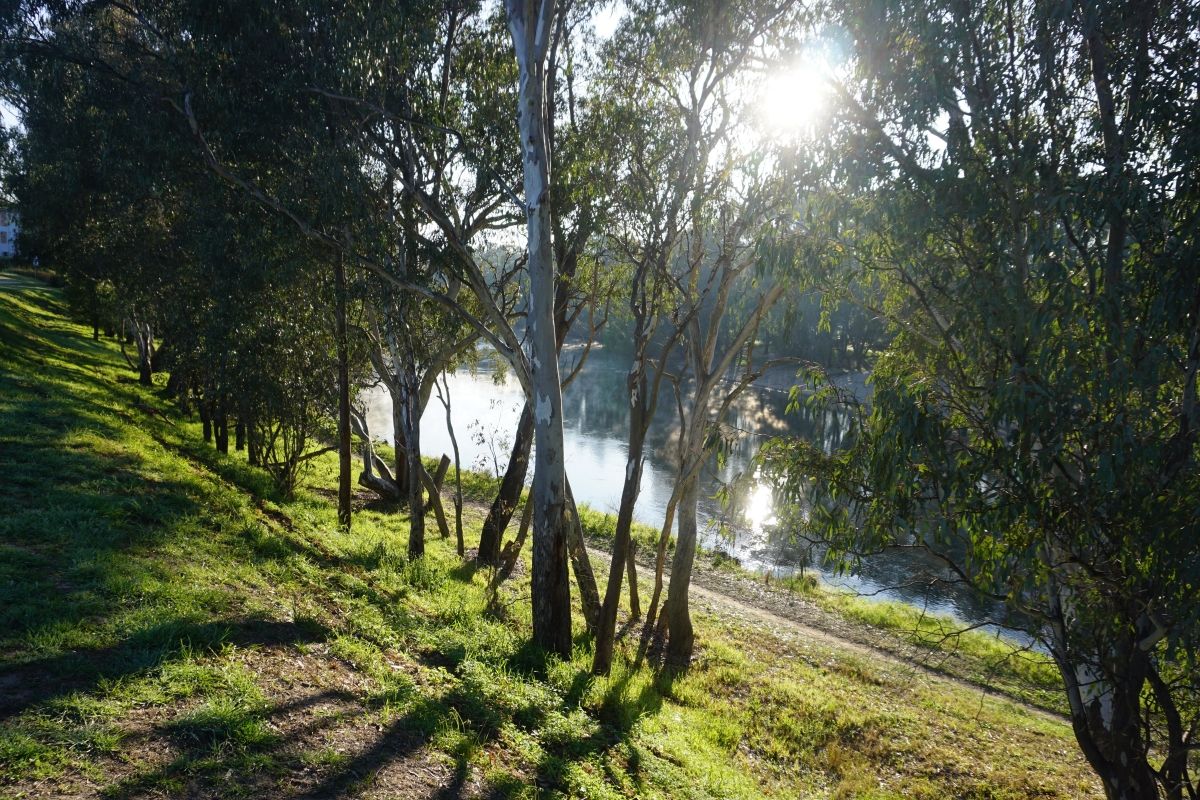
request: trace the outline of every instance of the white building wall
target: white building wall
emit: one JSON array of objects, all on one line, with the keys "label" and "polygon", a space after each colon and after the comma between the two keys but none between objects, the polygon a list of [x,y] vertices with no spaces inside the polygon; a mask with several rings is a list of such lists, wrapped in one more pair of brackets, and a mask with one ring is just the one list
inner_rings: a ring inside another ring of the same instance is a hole
[{"label": "white building wall", "polygon": [[17,254],[17,241],[19,233],[19,218],[15,211],[7,209],[0,209],[0,258],[11,258]]}]

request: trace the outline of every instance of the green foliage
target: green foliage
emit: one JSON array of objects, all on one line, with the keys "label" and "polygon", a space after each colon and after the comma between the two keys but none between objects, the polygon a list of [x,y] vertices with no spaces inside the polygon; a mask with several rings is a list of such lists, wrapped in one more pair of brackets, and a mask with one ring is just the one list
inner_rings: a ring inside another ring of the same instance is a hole
[{"label": "green foliage", "polygon": [[[896,340],[875,365],[869,406],[850,408],[855,428],[849,446],[831,455],[801,443],[779,443],[769,455],[794,500],[814,504],[814,525],[843,553],[860,554],[895,545],[924,547],[946,561],[953,577],[1028,614],[1029,632],[1045,643],[1061,668],[1083,743],[1099,769],[1148,777],[1147,754],[1152,749],[1182,753],[1179,735],[1159,727],[1172,707],[1188,720],[1200,712],[1200,683],[1184,680],[1147,703],[1148,680],[1193,662],[1200,642],[1195,508],[1200,500],[1197,381],[1200,302],[1193,268],[1195,195],[1172,177],[1196,170],[1196,155],[1176,117],[1198,72],[1191,52],[1197,10],[1182,2],[1159,8],[1099,4],[984,3],[952,9],[920,2],[886,14],[878,4],[851,2],[828,10],[854,47],[838,73],[844,89],[826,140],[809,153],[824,167],[829,194],[823,224],[845,248],[848,268],[865,273]],[[1187,758],[1179,755],[1156,776],[1165,787],[1185,780]],[[1119,705],[1124,723],[1085,708]]]}]

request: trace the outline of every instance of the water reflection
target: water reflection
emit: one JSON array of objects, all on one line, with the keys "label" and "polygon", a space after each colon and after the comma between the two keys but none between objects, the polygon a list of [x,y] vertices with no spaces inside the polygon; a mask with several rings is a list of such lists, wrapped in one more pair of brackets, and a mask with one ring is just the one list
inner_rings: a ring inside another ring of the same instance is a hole
[{"label": "water reflection", "polygon": [[[827,448],[841,447],[847,426],[842,412],[804,408],[786,412],[792,375],[784,371],[744,393],[724,419],[725,449],[723,460],[712,459],[703,473],[700,505],[701,545],[726,551],[747,567],[779,575],[814,569],[827,581],[875,597],[899,600],[976,624],[997,616],[999,609],[964,587],[945,584],[953,577],[933,558],[911,550],[889,552],[868,558],[851,573],[842,573],[827,559],[825,549],[803,540],[804,508],[778,514],[770,487],[753,474],[751,461],[763,439],[782,434],[804,437]],[[627,416],[624,361],[596,353],[564,394],[566,466],[577,500],[599,510],[616,513],[625,469]],[[450,377],[452,413],[464,466],[497,473],[504,470],[523,400],[520,384],[509,374],[486,367],[462,370]],[[659,528],[672,490],[677,429],[674,398],[666,387],[648,437],[643,482],[635,516],[638,521]],[[369,426],[374,436],[391,441],[391,401],[382,387],[365,393]],[[425,415],[422,425],[422,449],[429,457],[453,452],[441,410]],[[842,379],[845,388],[865,397],[865,375],[851,375]]]}]

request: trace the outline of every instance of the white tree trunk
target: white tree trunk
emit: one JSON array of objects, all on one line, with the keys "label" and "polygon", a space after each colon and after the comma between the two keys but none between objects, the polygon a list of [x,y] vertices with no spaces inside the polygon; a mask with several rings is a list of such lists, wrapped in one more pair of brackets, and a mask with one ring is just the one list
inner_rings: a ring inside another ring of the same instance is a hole
[{"label": "white tree trunk", "polygon": [[546,86],[546,59],[555,13],[555,0],[506,0],[506,10],[519,69],[519,98],[518,119],[521,138],[528,240],[528,269],[530,277],[530,296],[528,320],[536,453],[532,494],[533,510],[533,559],[532,592],[534,641],[549,651],[569,657],[571,649],[571,620],[566,537],[562,519],[566,497],[561,393],[554,320],[555,270],[549,202],[550,166],[545,130],[547,109]]}]

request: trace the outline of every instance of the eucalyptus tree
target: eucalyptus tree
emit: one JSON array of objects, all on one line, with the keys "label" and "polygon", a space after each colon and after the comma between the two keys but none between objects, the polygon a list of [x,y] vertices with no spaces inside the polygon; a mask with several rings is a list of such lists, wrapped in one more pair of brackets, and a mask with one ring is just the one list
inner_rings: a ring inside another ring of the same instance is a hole
[{"label": "eucalyptus tree", "polygon": [[1200,283],[1197,279],[1197,96],[1200,11],[1194,3],[908,3],[892,8],[854,1],[828,8],[851,58],[828,75],[833,116],[825,152],[829,234],[882,289],[878,304],[897,340],[876,365],[871,408],[859,415],[851,446],[829,457],[798,442],[779,444],[773,455],[795,497],[813,490],[813,522],[841,552],[864,553],[896,544],[930,550],[957,579],[1019,611],[1059,667],[1077,742],[1111,798],[1197,797],[1195,750],[1199,725],[1200,551],[1197,540],[1200,337]]},{"label": "eucalyptus tree", "polygon": [[[411,75],[404,62],[426,44],[428,8],[351,4],[329,25],[339,33],[331,52],[314,45],[329,10],[320,3],[269,5],[184,0],[143,7],[126,4],[46,3],[29,1],[5,21],[24,52],[80,63],[131,84],[175,111],[190,134],[194,153],[219,177],[294,226],[311,242],[346,258],[395,288],[428,299],[460,316],[505,358],[535,404],[535,428],[547,437],[541,458],[557,453],[557,464],[535,480],[541,513],[535,517],[535,640],[560,653],[569,648],[569,612],[562,528],[561,402],[556,377],[552,391],[547,375],[558,368],[543,346],[554,343],[553,307],[553,264],[547,273],[543,258],[551,254],[549,210],[538,194],[526,192],[535,233],[529,257],[535,288],[527,319],[531,358],[475,252],[473,238],[507,201],[524,206],[505,171],[518,162],[506,153],[524,151],[530,158],[526,175],[535,189],[550,175],[543,142],[531,148],[519,145],[531,136],[541,142],[541,129],[528,127],[545,111],[545,86],[519,82],[519,135],[504,136],[497,116],[479,120],[473,137],[441,125],[401,91],[392,93],[377,66],[396,60],[386,77]],[[313,201],[324,188],[313,185],[312,142],[328,131],[330,114],[339,115],[340,139],[356,143],[364,174],[378,167],[402,186],[401,205],[412,203],[408,222],[385,217],[376,225],[320,217]],[[399,256],[376,231],[389,225],[403,229],[402,248],[426,242],[441,254],[443,270],[430,282],[396,271]],[[550,30],[536,22],[553,23],[553,8],[546,6],[528,18],[536,27],[514,37],[526,78],[543,76]],[[458,170],[454,195],[440,195],[428,178],[438,140],[446,141]],[[461,280],[475,305],[472,309],[445,290],[451,280]],[[393,49],[375,33],[392,29],[407,34]],[[94,23],[110,17],[120,21],[103,37]],[[344,33],[355,24],[363,36],[361,49]],[[314,69],[315,58],[332,58],[333,67]],[[508,14],[515,35],[522,15]],[[534,371],[543,386],[535,393]]]},{"label": "eucalyptus tree", "polygon": [[[251,426],[251,459],[279,468],[280,481],[289,488],[312,429],[310,412],[292,413],[303,406],[326,409],[319,380],[340,373],[341,397],[348,395],[349,366],[345,337],[337,337],[340,369],[333,373],[321,349],[327,341],[304,330],[285,351],[273,350],[280,363],[277,376],[255,371],[268,363],[246,356],[247,346],[277,347],[254,326],[273,315],[277,286],[300,286],[321,271],[312,268],[330,255],[295,247],[295,236],[253,218],[247,198],[219,185],[197,157],[176,90],[181,75],[191,75],[222,135],[205,140],[205,146],[237,149],[241,169],[313,215],[347,214],[345,149],[330,129],[328,113],[307,129],[288,128],[277,95],[264,90],[277,69],[297,68],[293,47],[281,47],[261,9],[243,7],[219,18],[184,3],[166,4],[146,12],[122,4],[68,5],[30,4],[7,32],[6,84],[23,96],[30,113],[26,139],[31,168],[27,182],[31,214],[41,225],[60,224],[60,250],[73,274],[114,284],[119,298],[133,296],[145,380],[152,363],[147,305],[159,329],[171,332],[172,389],[203,388],[200,405],[206,431],[214,431],[218,449],[228,449],[228,420],[236,413],[240,432],[256,417],[271,440],[289,452],[276,458]],[[330,309],[316,300],[303,306],[293,301],[292,321],[312,324]],[[281,166],[308,163],[308,185],[283,182]],[[276,397],[266,412],[250,413],[258,397]],[[343,479],[342,518],[348,522],[348,483]],[[188,89],[181,104],[191,115],[195,92]],[[303,371],[303,381],[283,367],[284,361]],[[101,240],[78,235],[92,225]],[[277,148],[291,150],[281,160]]]},{"label": "eucalyptus tree", "polygon": [[[505,140],[487,124],[504,118],[498,112],[510,82],[506,63],[499,57],[498,30],[470,4],[403,15],[364,7],[344,32],[342,49],[356,66],[356,78],[348,81],[337,70],[310,86],[353,122],[364,167],[372,182],[374,242],[360,237],[353,245],[354,253],[377,253],[385,272],[371,276],[374,287],[367,331],[376,371],[391,395],[397,460],[394,479],[381,464],[379,478],[364,469],[364,477],[375,490],[407,496],[410,507],[410,554],[419,555],[424,548],[423,491],[428,489],[440,523],[443,519],[437,489],[420,459],[420,421],[429,403],[437,377],[474,345],[482,333],[446,309],[494,312],[494,318],[508,325],[513,304],[512,269],[488,264],[473,252],[475,242],[492,229],[505,226],[511,214],[503,188],[510,182],[499,169],[481,169],[482,152]],[[459,247],[454,257],[444,252],[449,239]],[[438,301],[411,289],[412,285],[437,294]]]},{"label": "eucalyptus tree", "polygon": [[[588,27],[593,6],[590,2],[567,3],[556,17],[554,33],[549,46],[546,71],[548,113],[545,127],[550,161],[557,166],[550,175],[549,197],[556,276],[554,322],[560,356],[565,341],[582,319],[590,326],[584,337],[584,350],[561,381],[563,390],[578,376],[602,327],[607,323],[607,311],[614,286],[613,273],[591,253],[590,244],[605,221],[607,207],[611,204],[613,164],[609,153],[616,148],[617,132],[586,81],[595,70],[589,46]],[[483,564],[499,564],[502,537],[520,498],[526,477],[533,436],[533,398],[528,398],[522,408],[503,479],[483,524],[477,558]],[[575,560],[583,543],[572,538],[572,555]]]},{"label": "eucalyptus tree", "polygon": [[534,641],[549,651],[568,657],[571,650],[571,620],[564,513],[567,492],[562,418],[563,412],[559,370],[557,334],[554,323],[555,271],[550,202],[550,150],[546,132],[551,109],[547,93],[547,60],[559,10],[557,0],[506,0],[505,7],[519,70],[518,119],[524,181],[523,202],[526,215],[529,291],[527,327],[530,341],[529,393],[533,402],[534,434],[536,453],[531,501],[533,505],[533,554],[532,589]]},{"label": "eucalyptus tree", "polygon": [[[37,55],[81,63],[138,87],[143,94],[174,110],[190,132],[190,151],[226,182],[297,227],[312,246],[324,250],[334,273],[363,268],[400,293],[390,297],[427,296],[458,312],[465,306],[412,263],[423,242],[449,251],[469,266],[471,292],[487,298],[483,305],[492,325],[509,333],[501,346],[518,353],[520,344],[469,249],[470,238],[490,221],[497,206],[493,172],[483,171],[473,190],[470,171],[447,174],[465,162],[460,140],[429,136],[439,122],[429,114],[436,102],[414,102],[431,81],[418,85],[424,65],[444,63],[454,54],[454,29],[472,10],[451,10],[443,57],[437,36],[438,13],[431,9],[354,4],[337,13],[322,3],[295,3],[285,7],[236,3],[198,3],[181,0],[145,8],[121,4],[26,4],[24,49]],[[413,462],[410,499],[420,506],[419,444],[401,448],[407,462]],[[348,415],[345,381],[341,381],[341,443],[345,462]],[[376,200],[392,191],[389,181],[402,183],[401,210]],[[423,515],[413,514],[412,550],[421,550]],[[416,408],[410,408],[400,434],[418,431]],[[111,37],[92,35],[110,19],[118,20]],[[495,102],[502,91],[477,94],[478,103]],[[343,469],[340,498],[348,500],[348,470]],[[468,187],[447,198],[440,195],[443,186]],[[398,305],[375,318],[394,322]],[[453,203],[467,195],[466,219]],[[416,391],[404,395],[396,406],[404,410]],[[337,281],[336,297],[344,297],[344,281]],[[449,69],[441,71],[443,100]],[[426,135],[413,136],[415,125]]]},{"label": "eucalyptus tree", "polygon": [[[626,389],[630,397],[626,466],[614,532],[609,575],[597,630],[592,670],[598,675],[610,672],[624,567],[632,564],[631,530],[644,465],[646,437],[652,424],[669,362],[684,323],[675,304],[675,289],[669,278],[669,262],[681,239],[686,218],[686,195],[677,188],[691,184],[697,154],[678,125],[671,106],[661,103],[645,104],[645,50],[649,38],[630,23],[609,46],[609,69],[604,73],[602,86],[610,99],[603,111],[622,134],[613,153],[622,184],[602,246],[606,258],[623,266],[631,278],[626,303],[632,343]],[[636,615],[636,573],[630,572],[631,612]]]},{"label": "eucalyptus tree", "polygon": [[[630,518],[640,476],[640,448],[657,398],[648,393],[666,375],[674,394],[680,432],[675,447],[675,483],[660,536],[654,592],[647,615],[646,632],[659,629],[667,635],[668,659],[679,664],[690,660],[694,639],[688,605],[691,570],[698,539],[697,509],[700,474],[719,441],[723,413],[767,365],[758,355],[756,335],[768,312],[794,282],[788,252],[798,228],[791,223],[797,204],[794,187],[785,181],[774,149],[750,130],[752,107],[745,74],[762,48],[765,35],[789,24],[794,10],[790,4],[759,4],[733,9],[705,2],[636,4],[620,38],[629,100],[648,109],[642,135],[650,140],[634,149],[627,169],[633,192],[622,200],[628,204],[623,248],[642,274],[631,298],[634,316],[642,319],[629,380],[631,403],[631,447],[621,507]],[[658,616],[667,546],[678,511],[678,532],[663,617]],[[604,619],[605,631],[612,624],[622,571],[614,555]],[[655,320],[665,321],[654,355],[649,352]],[[683,357],[678,369],[666,360],[676,341]],[[603,672],[607,652],[593,666]],[[650,308],[667,302],[669,314]],[[627,547],[627,532],[617,550]]]}]

